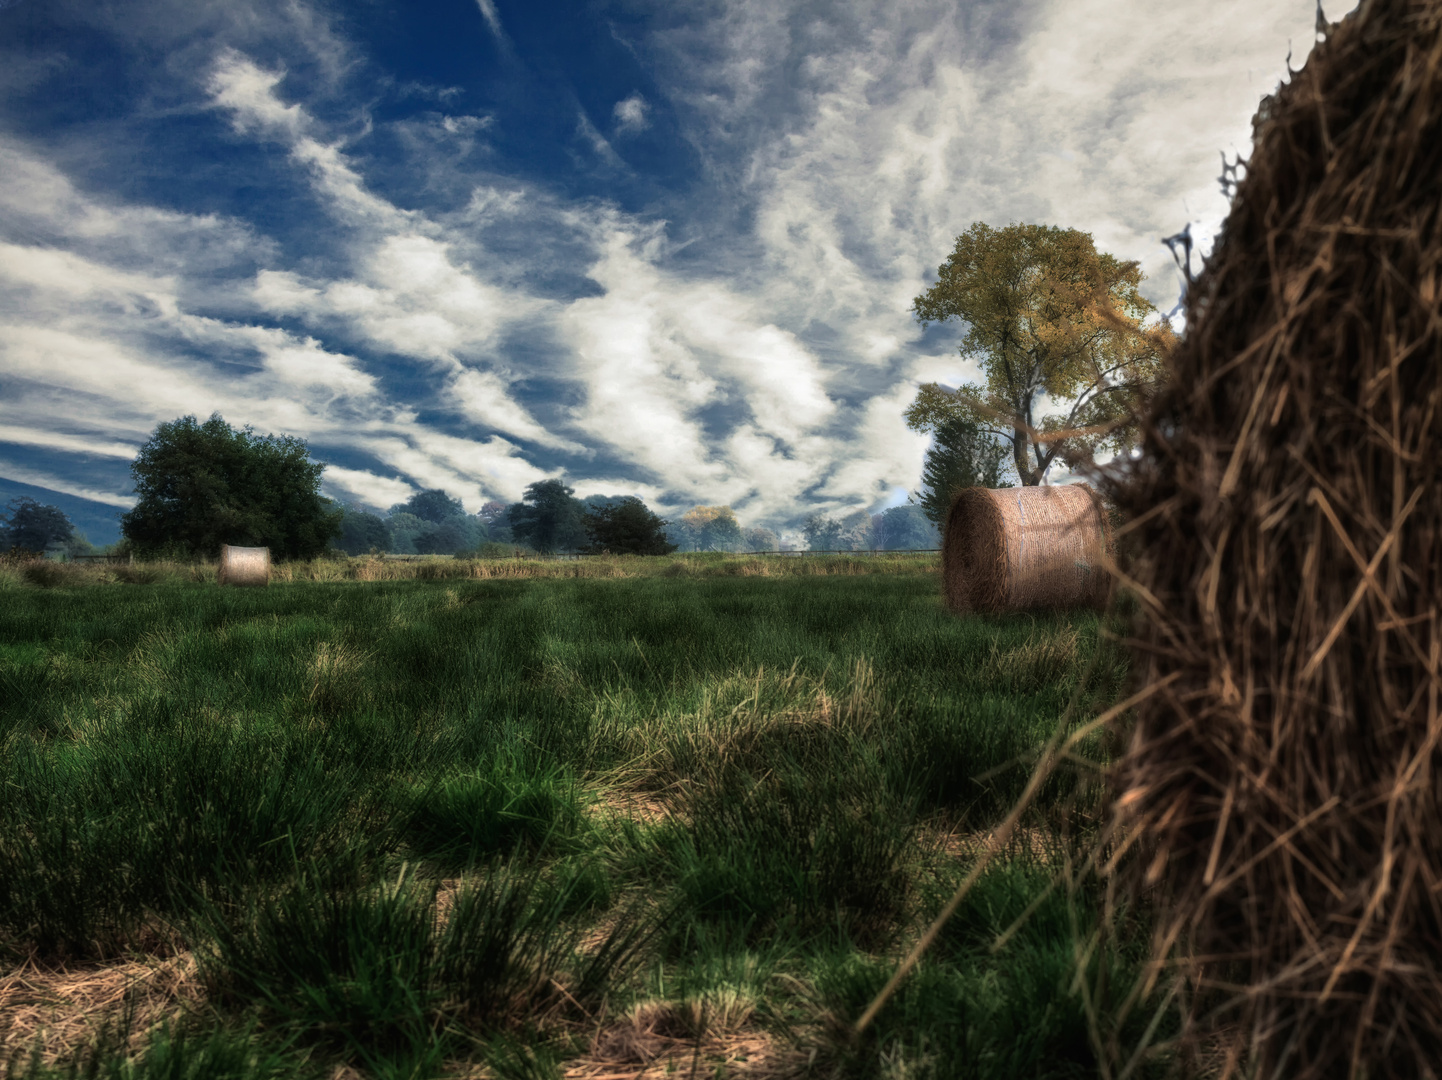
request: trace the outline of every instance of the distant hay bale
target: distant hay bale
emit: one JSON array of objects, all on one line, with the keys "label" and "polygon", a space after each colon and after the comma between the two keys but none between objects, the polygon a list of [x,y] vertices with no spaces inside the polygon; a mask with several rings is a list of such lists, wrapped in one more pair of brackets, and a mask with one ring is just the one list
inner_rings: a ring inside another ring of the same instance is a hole
[{"label": "distant hay bale", "polygon": [[222,545],[219,566],[217,573],[217,582],[221,584],[244,585],[267,585],[270,574],[270,555],[268,547],[242,547]]},{"label": "distant hay bale", "polygon": [[948,607],[955,612],[977,611],[988,613],[1025,609],[1097,606],[1106,600],[1108,582],[1101,563],[1110,549],[1110,521],[1098,495],[1087,483],[1002,489],[966,488],[955,495],[947,520],[942,553],[944,593]]},{"label": "distant hay bale", "polygon": [[1129,571],[1139,603],[1133,671],[1141,701],[1117,769],[1110,841],[1141,856],[1121,863],[1128,893],[1157,914],[1152,970],[1183,973],[1184,1047],[1228,1062],[1228,1075],[1267,1077],[1437,1077],[1442,1066],[1442,531],[1442,21],[1438,0],[1364,0],[1257,111],[1252,154],[1213,252],[1187,298],[1187,330],[1170,360],[1170,379],[1142,419],[1142,456],[1102,484],[1137,533],[1139,557]]}]

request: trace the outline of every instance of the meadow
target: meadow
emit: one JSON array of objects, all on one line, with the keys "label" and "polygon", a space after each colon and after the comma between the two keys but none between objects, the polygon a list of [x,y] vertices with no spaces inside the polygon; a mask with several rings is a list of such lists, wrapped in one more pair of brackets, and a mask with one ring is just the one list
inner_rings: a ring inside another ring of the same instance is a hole
[{"label": "meadow", "polygon": [[1098,825],[1099,771],[1113,750],[1104,731],[1081,741],[913,973],[861,1037],[850,1028],[945,901],[1025,786],[1039,746],[1062,725],[1079,726],[1122,696],[1128,660],[1095,611],[958,618],[943,609],[936,555],[889,558],[680,556],[563,563],[345,560],[280,568],[268,588],[218,588],[212,566],[16,566],[0,569],[0,1055],[10,1077],[566,1077],[714,1076],[1077,1077],[1098,1075],[1098,1047],[1145,956],[1146,913],[1097,939],[1097,888],[1054,884]]}]

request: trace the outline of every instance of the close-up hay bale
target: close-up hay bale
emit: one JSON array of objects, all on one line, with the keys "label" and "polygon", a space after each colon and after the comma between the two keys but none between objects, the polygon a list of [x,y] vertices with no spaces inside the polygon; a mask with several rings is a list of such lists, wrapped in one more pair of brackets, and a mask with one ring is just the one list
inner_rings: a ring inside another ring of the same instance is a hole
[{"label": "close-up hay bale", "polygon": [[1101,482],[1139,540],[1128,583],[1139,600],[1132,671],[1142,694],[1114,777],[1111,848],[1140,854],[1119,860],[1124,896],[1157,913],[1152,971],[1181,973],[1182,1045],[1194,1070],[1210,1059],[1221,1074],[1269,1077],[1434,1077],[1442,1073],[1442,589],[1442,499],[1437,476],[1442,427],[1442,6],[1436,0],[1364,0],[1256,114],[1252,152],[1209,260],[1186,298],[1186,332],[1169,360],[1169,379],[1142,416],[1142,455]]},{"label": "close-up hay bale", "polygon": [[268,547],[242,547],[222,545],[216,581],[221,584],[242,585],[267,585],[270,577],[270,555]]},{"label": "close-up hay bale", "polygon": [[1097,494],[1088,483],[996,489],[976,487],[962,489],[954,496],[946,524],[942,553],[944,596],[951,611],[992,613],[1039,608],[1061,608],[1104,603],[1109,585],[1101,565],[1110,548],[1109,518]]}]

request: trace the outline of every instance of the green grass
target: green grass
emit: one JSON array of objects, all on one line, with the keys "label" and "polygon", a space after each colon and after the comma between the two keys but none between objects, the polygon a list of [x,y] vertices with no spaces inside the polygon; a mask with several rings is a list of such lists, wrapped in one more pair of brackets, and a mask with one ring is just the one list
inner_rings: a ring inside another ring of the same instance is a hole
[{"label": "green grass", "polygon": [[[758,560],[683,557],[544,565],[486,578],[462,560],[437,561],[430,576],[362,581],[367,560],[297,569],[267,589],[223,589],[186,567],[133,568],[131,582],[101,573],[0,581],[0,957],[76,965],[180,948],[195,952],[206,1004],[137,1048],[97,1043],[59,1064],[13,1062],[13,1075],[274,1075],[344,1061],[370,1075],[438,1075],[447,1063],[488,1061],[500,1075],[550,1075],[610,1024],[697,1040],[698,1056],[739,1032],[765,1033],[778,1058],[819,1075],[1079,1076],[1096,1068],[1076,970],[1100,901],[1081,890],[1047,890],[1053,870],[1023,852],[989,870],[921,967],[860,1042],[842,1036],[964,873],[968,859],[938,844],[944,834],[982,834],[1002,819],[1024,786],[1035,752],[1069,708],[1079,722],[1118,699],[1127,667],[1091,612],[956,619],[941,608],[934,558]],[[1029,827],[1085,829],[1108,745],[1099,735],[1042,790]],[[1107,964],[1109,986],[1129,986],[1140,959],[1121,939],[1083,961],[1089,978]],[[1033,917],[998,951],[994,937],[1036,899]]]}]

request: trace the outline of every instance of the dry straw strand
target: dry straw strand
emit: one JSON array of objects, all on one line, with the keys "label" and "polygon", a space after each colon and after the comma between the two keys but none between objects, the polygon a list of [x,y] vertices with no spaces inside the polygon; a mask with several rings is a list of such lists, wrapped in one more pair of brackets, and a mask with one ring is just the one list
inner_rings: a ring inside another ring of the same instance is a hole
[{"label": "dry straw strand", "polygon": [[1366,0],[1315,47],[1304,68],[1263,103],[1254,122],[1254,149],[1213,252],[1187,297],[1187,331],[1170,357],[1168,382],[1141,416],[1142,456],[1097,478],[1137,539],[1137,556],[1116,574],[1146,598],[1133,630],[1134,678],[1141,687],[1172,681],[1138,706],[1117,767],[1108,840],[1135,853],[1116,865],[1121,894],[1159,911],[1151,969],[1181,974],[1184,1061],[1223,1060],[1229,1073],[1262,1077],[1437,1077],[1442,1050],[1442,726],[1438,705],[1442,643],[1442,507],[1437,476],[1442,420],[1442,7],[1436,0]]}]

